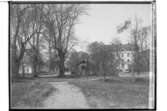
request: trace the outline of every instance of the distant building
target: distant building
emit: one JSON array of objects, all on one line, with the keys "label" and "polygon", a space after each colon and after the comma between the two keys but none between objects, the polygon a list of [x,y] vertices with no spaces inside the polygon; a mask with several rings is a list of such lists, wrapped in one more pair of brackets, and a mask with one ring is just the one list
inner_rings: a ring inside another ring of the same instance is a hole
[{"label": "distant building", "polygon": [[[111,45],[112,48],[115,53],[114,53],[117,60],[119,60],[119,63],[117,68],[121,71],[124,72],[130,72],[132,70],[131,66],[133,65],[134,58],[134,54],[135,50],[134,49],[134,45],[130,44],[124,44],[114,45],[115,44]],[[142,62],[148,62],[145,64],[148,65],[143,67],[149,67],[149,64],[146,64],[149,63],[149,51],[148,49],[143,51],[140,53],[142,55],[142,59],[144,59],[146,60]]]},{"label": "distant building", "polygon": [[88,64],[88,60],[83,60],[79,62],[78,65],[80,75],[86,75]]},{"label": "distant building", "polygon": [[119,64],[117,68],[121,71],[124,72],[129,72],[130,70],[130,66],[133,62],[134,49],[134,45],[130,44],[122,44],[115,46],[114,50],[116,59],[119,59]]}]

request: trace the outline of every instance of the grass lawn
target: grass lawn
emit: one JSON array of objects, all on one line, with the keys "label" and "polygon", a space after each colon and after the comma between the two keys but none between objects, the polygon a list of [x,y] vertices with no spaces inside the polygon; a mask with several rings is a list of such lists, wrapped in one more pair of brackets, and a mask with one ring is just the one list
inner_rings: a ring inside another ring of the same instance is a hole
[{"label": "grass lawn", "polygon": [[71,81],[68,83],[75,85],[79,87],[85,95],[89,104],[91,107],[92,108],[111,108],[115,109],[128,108],[148,108],[148,101],[149,87],[148,80],[141,79],[137,79],[135,82],[130,80],[129,78],[121,78],[117,77],[119,78],[108,79],[107,81],[101,80],[96,80],[78,81]]},{"label": "grass lawn", "polygon": [[49,84],[48,84],[45,82],[40,82],[37,80],[32,80],[34,81],[29,81],[13,82],[11,85],[11,93],[10,91],[11,96],[10,100],[11,104],[10,103],[11,108],[37,108],[42,106],[42,104],[43,100],[47,97],[54,91],[55,91],[55,88]]}]

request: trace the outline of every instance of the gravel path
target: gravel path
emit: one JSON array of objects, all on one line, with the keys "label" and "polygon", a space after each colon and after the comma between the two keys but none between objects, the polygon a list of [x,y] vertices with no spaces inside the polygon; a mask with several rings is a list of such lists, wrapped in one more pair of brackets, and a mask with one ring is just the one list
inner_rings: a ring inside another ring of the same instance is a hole
[{"label": "gravel path", "polygon": [[47,98],[44,102],[44,108],[51,109],[80,109],[80,108],[84,109],[89,108],[89,106],[84,95],[80,90],[79,88],[73,85],[69,84],[67,83],[69,82],[50,82],[57,90],[57,91]]}]

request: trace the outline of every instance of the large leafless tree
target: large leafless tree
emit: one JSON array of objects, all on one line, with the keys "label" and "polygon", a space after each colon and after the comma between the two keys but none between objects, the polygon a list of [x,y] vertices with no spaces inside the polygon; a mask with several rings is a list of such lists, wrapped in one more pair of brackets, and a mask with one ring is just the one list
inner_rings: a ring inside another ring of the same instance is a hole
[{"label": "large leafless tree", "polygon": [[48,14],[47,16],[49,17],[47,22],[49,31],[49,34],[52,39],[53,47],[57,52],[57,54],[59,58],[59,72],[60,76],[64,76],[65,67],[64,62],[65,64],[66,55],[68,51],[69,50],[73,47],[75,42],[74,41],[74,26],[78,23],[79,17],[83,14],[85,14],[85,6],[78,4],[57,4],[53,5],[48,5]]},{"label": "large leafless tree", "polygon": [[12,74],[12,78],[13,76],[14,78],[20,76],[18,75],[19,71],[19,68],[25,52],[27,42],[33,37],[34,33],[27,35],[26,30],[27,32],[27,27],[29,23],[29,20],[25,18],[27,18],[28,17],[27,12],[30,7],[28,6],[30,5],[22,5],[10,4],[10,13],[11,11],[10,18],[10,34],[11,40],[10,38],[11,48],[10,46],[11,52],[11,63],[12,71],[11,69]]},{"label": "large leafless tree", "polygon": [[48,42],[48,46],[49,58],[50,63],[49,67],[51,67],[52,55],[53,49],[55,54],[58,61],[59,71],[60,76],[64,76],[65,66],[65,62],[68,51],[75,45],[76,41],[75,37],[74,36],[74,27],[78,22],[81,15],[85,14],[86,10],[85,5],[75,4],[10,4],[10,23],[11,49],[12,75],[14,76],[18,76],[19,74],[20,65],[24,57],[24,55],[26,51],[26,49],[31,49],[30,54],[31,52],[31,58],[33,62],[33,70],[35,75],[33,76],[37,77],[37,72],[39,72],[41,63],[41,48],[45,43],[44,44],[44,39]]}]

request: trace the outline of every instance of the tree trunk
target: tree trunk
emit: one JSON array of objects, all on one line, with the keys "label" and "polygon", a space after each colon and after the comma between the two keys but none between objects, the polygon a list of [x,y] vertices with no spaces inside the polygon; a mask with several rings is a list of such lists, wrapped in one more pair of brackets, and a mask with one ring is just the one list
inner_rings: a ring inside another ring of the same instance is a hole
[{"label": "tree trunk", "polygon": [[39,64],[40,66],[39,59],[40,54],[39,49],[39,34],[37,34],[37,49],[36,56],[37,60],[36,67],[37,68],[36,71],[39,72]]},{"label": "tree trunk", "polygon": [[34,68],[34,77],[38,77],[37,72],[37,65],[35,63]]},{"label": "tree trunk", "polygon": [[33,63],[34,61],[33,65],[33,69],[34,77],[37,77],[37,58],[35,54],[34,59]]},{"label": "tree trunk", "polygon": [[65,74],[65,65],[64,67],[65,58],[63,57],[66,57],[62,54],[60,54],[59,57],[60,58],[59,65],[59,77],[64,77],[65,76],[64,72]]},{"label": "tree trunk", "polygon": [[19,69],[24,55],[25,49],[26,48],[21,49],[21,52],[19,56],[18,57],[16,52],[17,50],[16,44],[15,44],[12,49],[12,55],[11,53],[12,59],[11,63],[12,61],[12,77],[14,80],[18,78],[19,76]]},{"label": "tree trunk", "polygon": [[49,71],[50,73],[51,71],[51,46],[50,45],[51,45],[49,41]]},{"label": "tree trunk", "polygon": [[22,75],[23,79],[25,76],[25,72],[24,67],[25,69],[24,64],[22,60]]},{"label": "tree trunk", "polygon": [[13,38],[14,38],[13,42],[12,46],[13,45],[11,49],[11,53],[12,51],[11,56],[11,60],[12,64],[11,62],[12,66],[11,64],[12,71],[11,74],[12,72],[11,79],[12,77],[12,81],[18,78],[19,76],[18,75],[19,71],[19,67],[18,63],[17,52],[16,54],[17,50],[16,41],[18,35],[19,25],[18,25],[16,29],[16,32]]},{"label": "tree trunk", "polygon": [[103,72],[102,70],[103,74],[104,80],[106,80],[106,72],[105,67],[108,67],[104,65],[106,64],[102,63],[102,67],[101,65]]},{"label": "tree trunk", "polygon": [[19,63],[16,58],[12,60],[12,67],[11,76],[11,80],[14,81],[19,78],[19,65],[20,67]]}]

